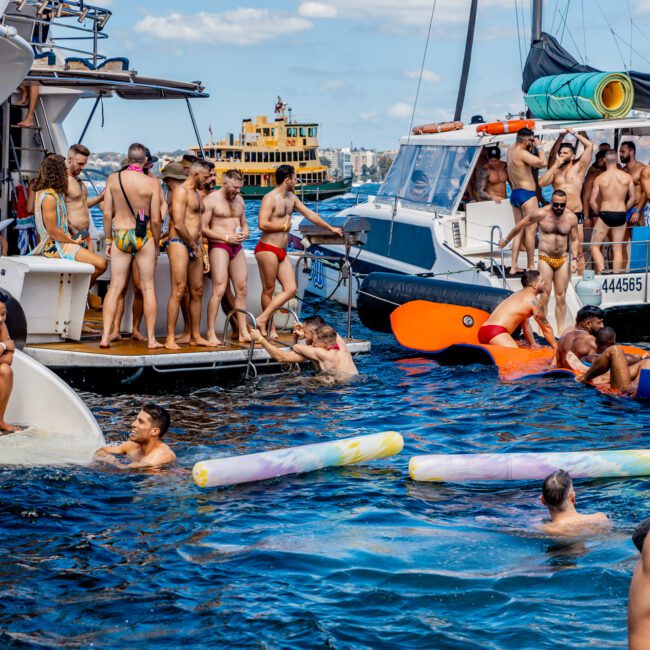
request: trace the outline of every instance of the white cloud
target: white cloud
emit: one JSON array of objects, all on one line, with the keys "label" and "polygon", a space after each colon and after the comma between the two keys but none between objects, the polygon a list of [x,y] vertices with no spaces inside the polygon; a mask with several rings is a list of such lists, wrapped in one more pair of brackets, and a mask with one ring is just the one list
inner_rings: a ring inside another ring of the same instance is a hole
[{"label": "white cloud", "polygon": [[650,0],[636,0],[634,7],[634,11],[637,13],[646,13],[650,12]]},{"label": "white cloud", "polygon": [[302,3],[298,8],[299,15],[308,18],[335,18],[338,14],[338,10],[335,6],[321,2],[308,1]]},{"label": "white cloud", "polygon": [[369,110],[371,111],[363,112],[359,113],[359,118],[363,121],[369,121],[371,122],[376,120],[378,116],[378,115],[377,111],[373,110]]},{"label": "white cloud", "polygon": [[[432,71],[426,69],[422,71],[422,80],[426,82],[432,83],[436,83],[440,81],[440,76]],[[408,78],[418,79],[420,76],[420,70],[414,70],[412,71],[405,71],[404,76]]]},{"label": "white cloud", "polygon": [[243,45],[254,45],[280,37],[305,31],[312,28],[312,23],[301,17],[295,17],[279,12],[267,9],[239,8],[220,13],[200,12],[196,14],[187,14],[173,13],[166,16],[158,16],[148,15],[137,23],[133,29],[137,32],[163,39],[188,41],[196,43]]},{"label": "white cloud", "polygon": [[389,116],[397,119],[401,119],[410,118],[413,108],[411,104],[401,101],[399,101],[390,107],[387,112]]}]

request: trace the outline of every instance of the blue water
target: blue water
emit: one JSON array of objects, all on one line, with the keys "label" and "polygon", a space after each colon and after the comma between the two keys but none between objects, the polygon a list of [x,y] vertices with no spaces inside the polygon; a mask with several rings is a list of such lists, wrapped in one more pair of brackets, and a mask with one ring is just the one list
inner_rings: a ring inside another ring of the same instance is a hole
[{"label": "blue water", "polygon": [[[634,402],[608,397],[568,381],[538,380],[525,385],[499,383],[489,367],[441,367],[432,361],[406,356],[391,336],[371,333],[355,322],[353,334],[373,339],[373,353],[357,359],[363,379],[348,386],[322,388],[297,376],[265,377],[257,383],[225,388],[213,386],[182,394],[104,396],[82,393],[110,441],[121,441],[142,401],[153,397],[171,410],[173,427],[167,438],[179,457],[175,467],[151,473],[119,473],[91,468],[0,468],[0,646],[7,647],[306,648],[625,648],[627,589],[637,555],[629,536],[636,523],[648,515],[649,482],[645,479],[576,481],[578,509],[588,512],[603,510],[615,520],[613,531],[573,541],[549,538],[537,528],[545,513],[539,501],[539,482],[459,485],[416,484],[408,479],[408,458],[421,453],[641,448],[648,445],[650,409]],[[360,466],[325,470],[239,487],[202,491],[193,485],[189,471],[197,460],[390,429],[403,433],[406,447],[400,456]],[[342,328],[345,314],[331,303],[321,310],[328,321]]]}]

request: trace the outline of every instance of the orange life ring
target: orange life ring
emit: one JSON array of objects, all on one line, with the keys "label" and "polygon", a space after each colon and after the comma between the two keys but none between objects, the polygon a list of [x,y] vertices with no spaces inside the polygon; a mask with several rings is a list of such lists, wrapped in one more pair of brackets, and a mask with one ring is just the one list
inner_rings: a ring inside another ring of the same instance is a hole
[{"label": "orange life ring", "polygon": [[454,122],[434,123],[418,126],[413,128],[412,132],[414,135],[429,134],[448,132],[461,129],[464,127],[464,123],[460,121],[452,121]]},{"label": "orange life ring", "polygon": [[520,119],[516,120],[500,121],[483,124],[478,125],[476,130],[478,134],[497,135],[515,133],[524,128],[534,129],[535,124],[535,120],[529,119]]}]

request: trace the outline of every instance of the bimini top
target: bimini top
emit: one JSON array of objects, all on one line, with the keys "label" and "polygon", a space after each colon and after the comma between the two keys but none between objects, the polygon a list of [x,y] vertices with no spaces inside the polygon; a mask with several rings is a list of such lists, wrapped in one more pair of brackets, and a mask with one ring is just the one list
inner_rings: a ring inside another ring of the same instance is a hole
[{"label": "bimini top", "polygon": [[45,68],[33,68],[26,80],[37,81],[43,86],[54,87],[75,88],[93,95],[100,94],[108,95],[114,93],[124,99],[132,100],[155,99],[178,99],[207,98],[209,95],[200,81],[182,82],[140,76],[133,72],[116,72],[89,70],[53,70]]},{"label": "bimini top", "polygon": [[[535,120],[534,132],[538,135],[558,135],[568,128],[574,131],[598,131],[618,129],[622,129],[624,134],[645,135],[650,135],[650,115],[641,117],[629,117],[618,119],[588,120]],[[478,124],[469,124],[457,130],[433,134],[405,136],[399,140],[402,145],[410,144],[417,145],[421,144],[447,146],[476,146],[485,145],[495,142],[500,142],[508,144],[514,142],[517,133],[497,135],[478,134],[476,130]]]}]

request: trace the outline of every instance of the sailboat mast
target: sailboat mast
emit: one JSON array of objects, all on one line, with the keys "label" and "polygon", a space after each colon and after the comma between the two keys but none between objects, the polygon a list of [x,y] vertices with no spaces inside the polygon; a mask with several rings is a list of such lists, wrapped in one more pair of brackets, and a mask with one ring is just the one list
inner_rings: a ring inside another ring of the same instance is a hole
[{"label": "sailboat mast", "polygon": [[531,44],[540,41],[542,38],[542,22],[543,0],[533,0],[532,5],[532,17],[531,40]]},{"label": "sailboat mast", "polygon": [[473,43],[476,19],[478,0],[472,0],[471,5],[466,40],[463,64],[454,117],[455,122],[460,120],[465,98],[465,94],[468,77],[471,61]]}]

